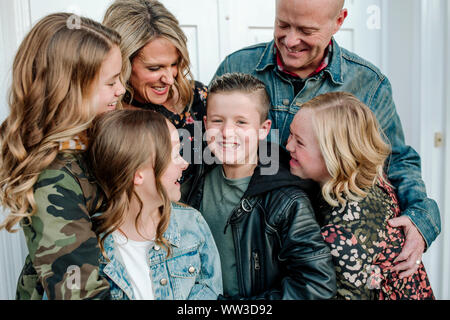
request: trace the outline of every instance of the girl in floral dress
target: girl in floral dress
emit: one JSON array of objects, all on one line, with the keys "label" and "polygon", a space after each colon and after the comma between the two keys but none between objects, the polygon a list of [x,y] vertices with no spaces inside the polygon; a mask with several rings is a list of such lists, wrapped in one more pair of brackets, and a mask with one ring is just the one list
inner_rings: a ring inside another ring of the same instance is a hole
[{"label": "girl in floral dress", "polygon": [[361,299],[368,300],[387,299],[391,300],[404,299],[435,299],[422,261],[417,261],[417,271],[411,276],[403,278],[391,270],[394,266],[394,260],[400,253],[406,240],[402,229],[392,228],[387,221],[400,215],[400,209],[396,195],[383,170],[391,151],[383,138],[381,131],[374,115],[369,108],[349,93],[336,92],[321,95],[304,104],[292,122],[287,148],[291,155],[291,173],[305,179],[313,179],[321,185],[322,199],[318,201],[316,214],[326,243],[330,246],[337,277],[337,299]]}]

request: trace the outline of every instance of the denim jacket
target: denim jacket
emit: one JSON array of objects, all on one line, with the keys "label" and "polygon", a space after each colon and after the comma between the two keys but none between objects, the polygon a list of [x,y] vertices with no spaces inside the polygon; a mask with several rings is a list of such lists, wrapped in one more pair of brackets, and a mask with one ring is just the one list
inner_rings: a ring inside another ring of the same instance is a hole
[{"label": "denim jacket", "polygon": [[[167,252],[156,244],[148,253],[149,269],[155,300],[216,300],[219,294],[223,294],[221,266],[218,251],[208,226],[199,212],[192,208],[172,203],[172,209],[170,222],[164,236],[171,245],[172,253],[170,257],[166,258]],[[115,255],[113,235],[109,235],[104,242],[105,251],[110,261],[108,262],[102,254],[100,258],[100,275],[106,277],[110,284],[111,298],[115,300],[135,300],[134,294],[125,268]]]},{"label": "denim jacket", "polygon": [[[439,209],[435,201],[427,197],[425,185],[421,177],[421,164],[420,157],[413,148],[405,144],[402,126],[393,101],[391,85],[386,76],[381,73],[379,69],[367,61],[339,46],[333,38],[332,58],[328,66],[321,72],[305,80],[305,85],[295,97],[294,88],[288,78],[278,70],[276,63],[274,41],[251,46],[240,50],[228,56],[220,65],[215,76],[219,76],[226,73],[239,72],[251,74],[264,82],[271,98],[272,107],[269,116],[273,123],[272,128],[277,129],[279,136],[275,135],[280,145],[285,146],[289,135],[290,125],[295,115],[304,103],[321,94],[336,91],[344,91],[352,93],[373,111],[390,143],[392,148],[392,154],[388,161],[388,166],[387,170],[390,181],[394,186],[400,200],[400,205],[404,215],[408,216],[422,234],[428,248],[441,231],[441,225]],[[273,132],[269,138],[274,136]]]}]

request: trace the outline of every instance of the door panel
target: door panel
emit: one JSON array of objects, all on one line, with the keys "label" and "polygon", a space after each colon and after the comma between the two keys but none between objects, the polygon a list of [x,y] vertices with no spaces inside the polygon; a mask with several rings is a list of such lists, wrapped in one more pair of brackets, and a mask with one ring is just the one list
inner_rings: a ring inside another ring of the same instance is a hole
[{"label": "door panel", "polygon": [[339,32],[334,36],[339,45],[357,54],[381,68],[381,54],[382,50],[381,35],[381,15],[380,0],[346,0],[345,7],[348,11],[348,16]]},{"label": "door panel", "polygon": [[[219,35],[216,20],[218,13],[217,1],[205,0],[192,0],[188,1],[170,0],[162,0],[161,2],[172,12],[179,21],[182,28],[188,39],[188,50],[189,50],[194,78],[206,83],[208,83],[214,73],[219,60]],[[31,21],[34,23],[42,17],[53,12],[63,11],[85,16],[101,22],[107,8],[114,0],[99,0],[95,1],[87,0],[30,0]]]},{"label": "door panel", "polygon": [[200,81],[207,85],[211,79],[215,72],[220,59],[219,52],[219,41],[220,35],[217,21],[218,11],[218,2],[214,0],[191,0],[187,1],[173,0],[162,0],[161,2],[165,5],[167,9],[173,13],[178,20],[188,39],[188,47],[191,63],[192,72],[195,79]]},{"label": "door panel", "polygon": [[[244,1],[230,0],[192,0],[188,1],[172,0],[160,0],[177,18],[188,39],[188,45],[194,78],[208,84],[219,63],[229,54],[248,45],[269,41],[273,39],[273,28],[275,16],[275,0],[248,0]],[[341,46],[357,53],[378,66],[381,64],[381,37],[380,26],[377,22],[380,12],[380,0],[347,0],[345,5],[348,9],[349,15],[342,28],[336,35],[336,39]],[[33,23],[50,12],[65,11],[86,16],[98,21],[102,20],[105,10],[114,0],[99,0],[95,1],[87,0],[30,0],[31,19]]]},{"label": "door panel", "polygon": [[101,22],[107,7],[114,1],[112,0],[75,0],[29,0],[30,4],[31,20],[33,24],[41,18],[51,13],[58,12],[67,12],[88,17],[97,21]]}]

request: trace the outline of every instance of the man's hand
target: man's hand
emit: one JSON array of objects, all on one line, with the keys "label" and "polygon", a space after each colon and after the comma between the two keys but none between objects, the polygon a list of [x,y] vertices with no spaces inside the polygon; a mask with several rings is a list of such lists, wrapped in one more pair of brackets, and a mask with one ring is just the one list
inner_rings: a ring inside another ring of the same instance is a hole
[{"label": "man's hand", "polygon": [[401,253],[394,261],[397,265],[391,270],[394,272],[402,272],[398,275],[401,279],[413,275],[417,270],[420,264],[415,263],[418,261],[422,261],[422,255],[425,249],[425,242],[423,238],[420,233],[415,226],[407,216],[403,216],[389,220],[388,222],[391,227],[399,228],[400,227],[404,228],[404,232],[406,237],[405,243]]}]

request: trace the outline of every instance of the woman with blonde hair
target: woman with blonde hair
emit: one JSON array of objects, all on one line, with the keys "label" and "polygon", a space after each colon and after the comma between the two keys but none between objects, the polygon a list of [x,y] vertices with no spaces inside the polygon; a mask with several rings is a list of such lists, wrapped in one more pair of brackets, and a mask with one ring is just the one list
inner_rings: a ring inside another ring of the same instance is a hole
[{"label": "woman with blonde hair", "polygon": [[103,24],[119,32],[122,38],[121,48],[124,56],[123,70],[127,81],[127,92],[124,99],[124,107],[158,111],[162,114],[179,130],[182,146],[183,157],[191,164],[183,173],[182,182],[183,189],[187,192],[194,179],[198,174],[202,159],[202,151],[205,146],[203,139],[204,130],[202,124],[203,118],[206,113],[206,105],[207,87],[201,83],[193,80],[190,68],[190,60],[187,48],[187,39],[179,24],[178,20],[158,0],[116,0],[106,11]]},{"label": "woman with blonde hair", "polygon": [[109,113],[99,118],[94,124],[91,135],[93,137],[88,152],[90,164],[100,185],[105,192],[107,204],[102,214],[96,218],[100,245],[103,255],[101,259],[100,270],[110,283],[112,298],[122,300],[188,300],[192,299],[215,300],[222,291],[221,267],[218,252],[209,228],[200,213],[194,209],[174,203],[180,199],[181,194],[179,181],[188,164],[179,154],[180,143],[176,128],[160,114],[152,111],[140,110],[121,110]]},{"label": "woman with blonde hair", "polygon": [[371,110],[350,93],[334,92],[321,95],[303,104],[292,123],[287,149],[291,154],[291,173],[305,179],[312,179],[320,184],[324,201],[318,206],[316,215],[322,228],[322,234],[326,242],[330,246],[337,277],[337,299],[435,299],[423,265],[419,260],[417,270],[412,276],[401,279],[397,273],[391,271],[404,245],[405,237],[403,230],[389,226],[388,220],[399,215],[400,210],[396,195],[384,172],[390,149],[375,117]]},{"label": "woman with blonde hair", "polygon": [[1,152],[0,157],[0,203],[11,212],[0,225],[0,229],[15,233],[15,227],[19,222],[24,232],[29,252],[19,279],[16,299],[42,299],[45,295],[49,299],[94,299],[107,298],[109,294],[108,280],[99,277],[98,256],[100,252],[93,229],[91,218],[100,205],[99,198],[100,192],[85,163],[84,151],[88,143],[86,132],[95,116],[116,108],[125,90],[121,82],[122,55],[119,48],[121,35],[87,18],[76,17],[77,25],[70,24],[75,16],[65,13],[56,13],[42,18],[31,30],[20,45],[13,64],[13,78],[9,101],[10,114],[0,127]]}]

